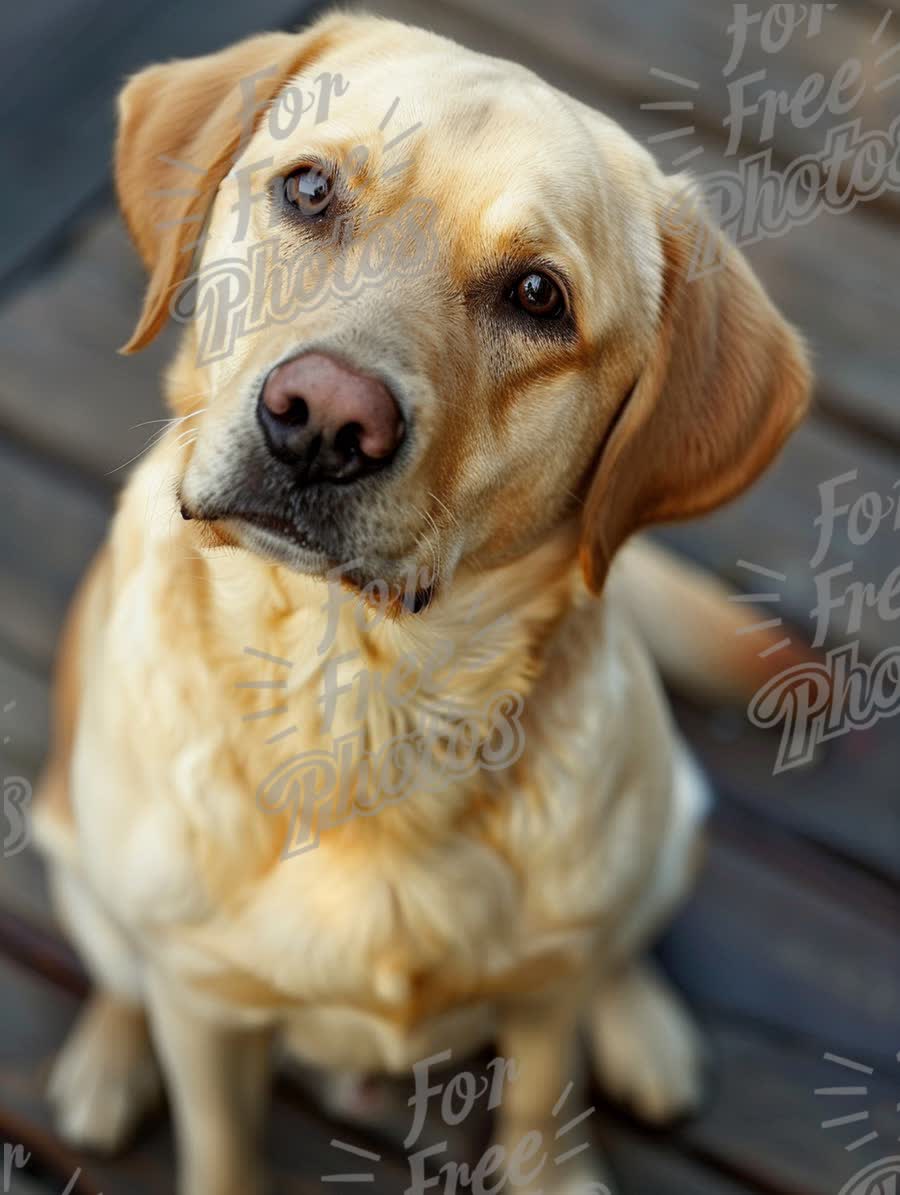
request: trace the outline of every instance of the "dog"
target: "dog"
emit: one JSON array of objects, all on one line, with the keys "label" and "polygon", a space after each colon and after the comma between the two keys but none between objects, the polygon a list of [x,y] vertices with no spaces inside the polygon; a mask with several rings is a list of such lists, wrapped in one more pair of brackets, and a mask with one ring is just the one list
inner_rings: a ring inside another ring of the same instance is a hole
[{"label": "dog", "polygon": [[[671,668],[714,695],[744,690],[762,664],[732,632],[746,615],[635,533],[711,510],[746,488],[774,457],[808,406],[811,374],[802,340],[775,309],[739,252],[722,239],[685,177],[668,178],[625,130],[521,68],[387,19],[332,13],[298,34],[264,34],[206,57],[150,67],[129,80],[121,96],[115,174],[123,214],[150,277],[129,352],[143,348],[173,315],[186,325],[165,385],[174,420],[129,478],[108,537],[76,597],[60,648],[53,744],[35,819],[59,913],[96,986],[56,1065],[49,1088],[62,1134],[85,1147],[119,1147],[165,1083],[176,1123],[181,1195],[235,1195],[265,1188],[258,1144],[275,1046],[342,1079],[401,1072],[442,1053],[456,1060],[494,1040],[511,1070],[496,1117],[497,1158],[554,1138],[559,1098],[578,1081],[582,1036],[603,1089],[655,1123],[694,1109],[702,1093],[702,1045],[689,1017],[645,953],[690,889],[701,855],[706,786],[674,729],[647,642]],[[519,1190],[585,1194],[612,1183],[598,1150],[584,1148],[562,1166],[524,1167]]]}]

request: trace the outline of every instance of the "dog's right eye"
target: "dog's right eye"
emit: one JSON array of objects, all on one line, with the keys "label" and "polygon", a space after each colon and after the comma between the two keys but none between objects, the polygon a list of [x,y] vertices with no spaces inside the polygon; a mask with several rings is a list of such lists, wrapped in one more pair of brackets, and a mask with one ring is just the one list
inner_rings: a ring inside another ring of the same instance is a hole
[{"label": "dog's right eye", "polygon": [[510,296],[513,302],[523,311],[533,317],[540,319],[557,319],[566,312],[565,300],[561,288],[553,278],[544,272],[533,271],[519,279]]},{"label": "dog's right eye", "polygon": [[327,208],[332,198],[334,190],[334,180],[320,168],[305,165],[284,178],[284,193],[286,201],[307,217],[321,215]]}]

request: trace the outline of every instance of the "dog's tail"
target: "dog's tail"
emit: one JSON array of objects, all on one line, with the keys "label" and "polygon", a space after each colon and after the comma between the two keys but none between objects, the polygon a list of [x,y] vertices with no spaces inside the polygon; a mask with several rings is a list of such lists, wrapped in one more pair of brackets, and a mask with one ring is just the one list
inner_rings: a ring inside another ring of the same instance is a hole
[{"label": "dog's tail", "polygon": [[619,560],[619,580],[630,613],[666,681],[681,692],[704,700],[747,702],[767,681],[795,664],[811,664],[819,658],[784,625],[772,626],[773,614],[743,601],[734,601],[735,592],[709,574],[640,536],[624,547]]}]

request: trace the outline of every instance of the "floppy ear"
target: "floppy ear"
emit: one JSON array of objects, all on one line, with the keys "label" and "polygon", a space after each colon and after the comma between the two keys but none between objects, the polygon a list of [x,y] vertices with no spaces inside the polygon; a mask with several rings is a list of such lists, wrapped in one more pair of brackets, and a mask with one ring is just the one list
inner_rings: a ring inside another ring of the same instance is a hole
[{"label": "floppy ear", "polygon": [[123,352],[133,352],[147,345],[165,324],[171,295],[191,270],[193,246],[202,235],[205,219],[218,187],[271,101],[287,80],[337,42],[339,28],[348,19],[338,16],[324,19],[303,34],[265,33],[208,56],[151,66],[132,77],[119,96],[119,127],[115,156],[115,179],[120,205],[132,237],[151,275],[139,322]]},{"label": "floppy ear", "polygon": [[[728,242],[690,192],[672,190],[672,202],[660,212],[660,233],[665,263],[662,305],[654,349],[609,432],[588,493],[583,519],[581,557],[586,580],[593,592],[600,592],[614,553],[631,534],[650,524],[703,514],[741,492],[768,465],[808,407],[811,375],[802,340],[774,307],[741,254]],[[683,178],[667,181],[670,187],[685,185]],[[697,264],[713,265],[698,276]]]}]

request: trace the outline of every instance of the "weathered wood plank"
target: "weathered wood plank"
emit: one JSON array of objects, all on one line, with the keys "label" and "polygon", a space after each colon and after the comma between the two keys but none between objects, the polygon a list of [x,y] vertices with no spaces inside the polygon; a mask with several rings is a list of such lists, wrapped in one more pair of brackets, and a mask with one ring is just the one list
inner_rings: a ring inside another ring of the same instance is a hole
[{"label": "weathered wood plank", "polygon": [[32,925],[39,927],[42,932],[50,934],[58,932],[51,909],[43,863],[34,848],[28,847],[20,853],[3,858],[0,867],[0,918],[4,914],[10,914]]},{"label": "weathered wood plank", "polygon": [[794,228],[780,238],[765,238],[745,248],[748,259],[785,315],[802,331],[809,345],[816,377],[816,392],[823,409],[882,438],[886,447],[900,448],[900,343],[893,330],[900,326],[900,289],[887,281],[900,276],[900,236],[858,208],[852,213],[819,215],[810,225]]},{"label": "weathered wood plank", "polygon": [[900,896],[896,887],[870,879],[855,868],[840,863],[793,835],[787,834],[731,805],[716,810],[710,856],[691,901],[666,938],[662,953],[683,987],[698,1005],[732,1016],[748,1017],[779,1032],[814,1037],[838,1053],[862,1055],[888,1066],[896,1066],[897,1011],[900,1006]]},{"label": "weathered wood plank", "polygon": [[[730,1171],[754,1189],[786,1195],[834,1195],[873,1157],[897,1154],[891,1143],[896,1137],[896,1106],[900,1089],[890,1069],[868,1076],[855,1075],[825,1061],[823,1055],[834,1047],[827,1041],[764,1037],[756,1026],[738,1026],[716,1021],[708,1026],[715,1067],[711,1099],[703,1115],[675,1135],[675,1140],[698,1151],[699,1156]],[[816,1097],[816,1089],[848,1085],[862,1079],[868,1094],[857,1098]],[[823,1121],[860,1111],[868,1111],[869,1120],[825,1131]],[[880,1133],[881,1141],[867,1150],[847,1151],[846,1146],[872,1131]]]},{"label": "weathered wood plank", "polygon": [[686,1153],[680,1155],[672,1144],[663,1144],[659,1138],[636,1130],[625,1122],[611,1118],[600,1123],[598,1136],[607,1155],[612,1172],[624,1195],[749,1195],[760,1192],[760,1187],[741,1184]]},{"label": "weathered wood plank", "polygon": [[888,720],[820,745],[809,765],[774,774],[782,728],[766,731],[753,727],[743,711],[702,709],[680,701],[675,709],[679,726],[722,793],[756,815],[782,824],[893,883],[900,883],[900,739],[895,721]]},{"label": "weathered wood plank", "polygon": [[0,655],[0,738],[3,756],[9,767],[33,783],[45,751],[48,737],[47,679]]},{"label": "weathered wood plank", "polygon": [[[72,592],[103,535],[112,503],[112,496],[55,467],[53,462],[19,450],[0,436],[0,503],[5,514],[0,524],[0,649],[18,662],[19,673],[29,667],[38,672],[48,672],[54,655],[56,640]],[[0,712],[6,702],[19,696],[15,690],[19,682],[15,666],[9,676],[0,681]],[[23,726],[24,741],[39,741],[46,723],[43,717],[29,730]],[[24,676],[20,682],[27,692],[31,688]],[[100,419],[94,428],[104,426]]]},{"label": "weathered wood plank", "polygon": [[160,376],[172,348],[171,334],[136,356],[125,358],[116,352],[129,337],[139,313],[145,273],[117,216],[109,214],[91,224],[74,244],[71,252],[0,311],[0,351],[5,365],[0,384],[0,419],[5,427],[43,451],[90,472],[111,488],[123,481],[126,464],[145,448],[167,414],[161,399]]}]

